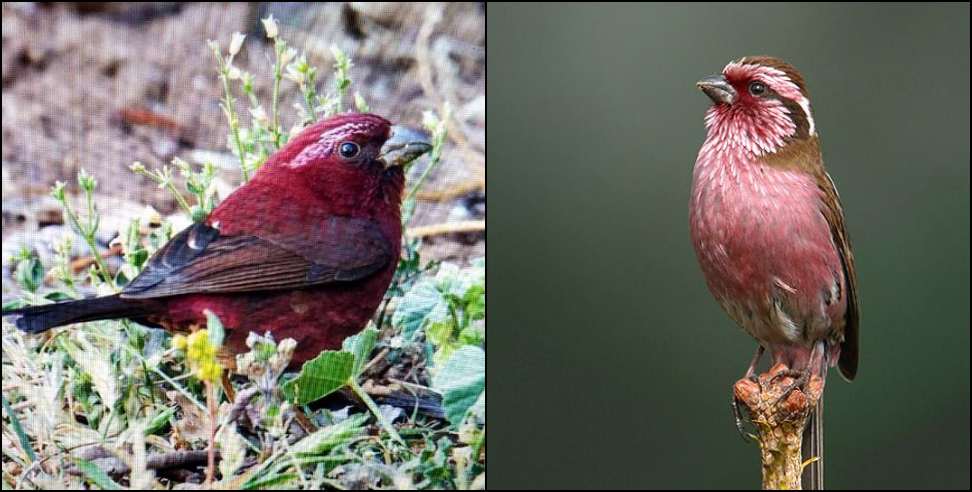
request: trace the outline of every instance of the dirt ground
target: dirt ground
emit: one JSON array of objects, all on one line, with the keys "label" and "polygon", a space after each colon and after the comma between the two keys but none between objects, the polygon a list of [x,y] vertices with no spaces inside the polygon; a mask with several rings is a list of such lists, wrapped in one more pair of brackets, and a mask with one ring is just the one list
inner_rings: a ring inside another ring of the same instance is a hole
[{"label": "dirt ground", "polygon": [[[454,108],[442,164],[429,178],[410,227],[485,218],[485,6],[480,3],[446,4],[391,4],[339,3],[317,4],[134,4],[74,4],[4,3],[2,10],[2,174],[4,258],[25,243],[32,247],[46,225],[60,222],[57,206],[49,197],[50,187],[59,179],[76,192],[76,174],[82,167],[98,179],[97,205],[105,217],[102,234],[109,241],[116,225],[149,204],[165,216],[176,211],[174,199],[148,179],[134,175],[128,168],[136,159],[152,170],[178,156],[191,162],[206,158],[228,163],[219,177],[227,183],[239,183],[239,175],[226,145],[226,123],[219,107],[221,91],[206,39],[216,39],[225,50],[234,31],[248,34],[235,64],[257,76],[255,89],[262,102],[270,100],[273,49],[264,36],[259,19],[271,13],[279,20],[281,35],[319,68],[321,90],[331,88],[333,59],[329,47],[336,44],[353,58],[351,91],[359,91],[374,112],[400,123],[420,126],[424,110],[439,110],[446,101]],[[427,258],[462,262],[485,253],[485,232],[441,234],[424,240],[422,254]],[[282,124],[288,129],[296,120],[297,87],[285,80],[281,85]],[[248,121],[244,95],[237,93],[242,119]]]}]

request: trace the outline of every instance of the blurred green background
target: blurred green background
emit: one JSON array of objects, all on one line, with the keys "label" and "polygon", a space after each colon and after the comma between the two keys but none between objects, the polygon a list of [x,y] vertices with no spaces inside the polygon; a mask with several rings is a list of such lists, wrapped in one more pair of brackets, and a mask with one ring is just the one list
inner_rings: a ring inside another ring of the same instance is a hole
[{"label": "blurred green background", "polygon": [[709,103],[693,84],[741,55],[771,54],[791,62],[806,76],[827,164],[841,192],[859,269],[863,315],[861,372],[852,385],[832,373],[827,388],[826,471],[829,488],[969,488],[969,223],[969,4],[900,6],[803,4],[527,5],[492,4],[488,6],[490,202],[490,313],[493,329],[489,370],[490,414],[490,486],[595,487],[757,488],[760,483],[758,449],[737,437],[727,409],[731,384],[742,375],[756,344],[727,318],[707,291],[689,241],[687,211],[692,167],[704,136],[703,113]]}]

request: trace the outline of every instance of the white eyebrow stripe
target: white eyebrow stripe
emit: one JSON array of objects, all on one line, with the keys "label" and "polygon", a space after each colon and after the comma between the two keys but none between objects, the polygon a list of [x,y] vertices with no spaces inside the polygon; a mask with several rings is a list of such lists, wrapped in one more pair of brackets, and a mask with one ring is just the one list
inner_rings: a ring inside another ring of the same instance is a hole
[{"label": "white eyebrow stripe", "polygon": [[809,100],[802,96],[798,102],[800,106],[803,110],[809,124],[809,135],[815,135],[815,123],[811,113]]},{"label": "white eyebrow stripe", "polygon": [[795,82],[783,70],[763,65],[745,63],[748,58],[743,58],[737,61],[733,61],[726,65],[723,70],[724,75],[734,71],[742,70],[750,76],[758,76],[763,78],[765,82],[776,90],[781,96],[797,101],[804,112],[809,126],[809,135],[815,135],[815,123],[811,113],[809,100],[804,96]]},{"label": "white eyebrow stripe", "polygon": [[334,135],[343,134],[352,134],[366,131],[372,127],[370,124],[357,122],[351,122],[332,128],[321,134],[319,140],[323,141],[326,140]]},{"label": "white eyebrow stripe", "polygon": [[376,126],[372,123],[368,122],[348,122],[321,133],[316,142],[306,147],[291,160],[283,164],[289,168],[296,169],[304,166],[310,163],[331,151],[338,142],[337,135],[353,135],[357,133],[366,133],[372,130]]}]

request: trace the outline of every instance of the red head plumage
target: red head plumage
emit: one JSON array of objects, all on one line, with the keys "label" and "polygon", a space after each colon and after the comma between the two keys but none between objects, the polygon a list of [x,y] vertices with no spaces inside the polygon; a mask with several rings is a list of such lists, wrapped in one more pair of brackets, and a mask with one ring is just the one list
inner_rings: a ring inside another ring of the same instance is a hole
[{"label": "red head plumage", "polygon": [[735,148],[754,156],[770,154],[780,149],[790,140],[807,138],[817,134],[804,81],[798,71],[784,61],[771,57],[745,57],[725,65],[721,75],[704,79],[697,84],[715,103],[706,114],[706,123],[709,133],[709,138],[715,146]]}]

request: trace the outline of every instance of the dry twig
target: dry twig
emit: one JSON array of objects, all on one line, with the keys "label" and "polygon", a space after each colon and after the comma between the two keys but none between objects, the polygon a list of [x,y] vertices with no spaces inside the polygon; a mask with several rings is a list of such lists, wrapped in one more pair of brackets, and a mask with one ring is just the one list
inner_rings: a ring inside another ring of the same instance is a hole
[{"label": "dry twig", "polygon": [[766,373],[759,375],[758,382],[743,378],[734,385],[734,394],[748,409],[751,420],[757,429],[761,452],[763,489],[801,490],[801,475],[805,464],[802,459],[801,448],[803,431],[823,390],[823,380],[814,374],[804,390],[797,388],[787,393],[795,379],[782,375],[788,369],[783,364],[777,364]]},{"label": "dry twig", "polygon": [[415,227],[408,229],[406,233],[408,236],[413,238],[454,233],[479,232],[485,230],[485,220],[473,220],[471,221],[463,221]]}]

